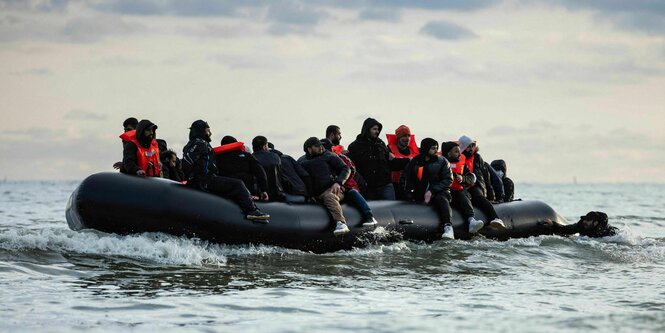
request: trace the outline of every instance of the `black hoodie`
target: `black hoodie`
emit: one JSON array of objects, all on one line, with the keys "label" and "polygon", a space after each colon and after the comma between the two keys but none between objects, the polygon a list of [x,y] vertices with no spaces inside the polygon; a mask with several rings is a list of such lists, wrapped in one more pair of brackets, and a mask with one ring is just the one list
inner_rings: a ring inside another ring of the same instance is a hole
[{"label": "black hoodie", "polygon": [[[137,160],[137,152],[138,150],[136,146],[133,142],[124,142],[123,149],[123,167],[127,174],[134,175],[140,170]],[[144,133],[147,129],[151,128],[156,131],[157,125],[148,120],[144,119],[139,122],[136,129],[136,137],[138,142],[145,148],[149,148],[151,143],[154,139],[155,133],[151,139],[144,137]]]},{"label": "black hoodie", "polygon": [[207,123],[201,120],[196,120],[190,128],[189,138],[190,140],[183,149],[182,167],[184,174],[188,186],[199,186],[205,178],[215,176],[218,172],[212,147],[209,143],[211,138],[206,134],[205,129],[209,128]]},{"label": "black hoodie", "polygon": [[501,177],[500,177],[503,183],[503,193],[504,193],[502,202],[509,202],[514,200],[514,183],[507,175],[507,167],[505,161],[501,159],[492,161],[490,165]]},{"label": "black hoodie", "polygon": [[391,183],[391,170],[400,171],[398,166],[394,167],[389,158],[389,150],[383,140],[378,136],[373,139],[369,137],[369,129],[378,124],[379,130],[379,136],[382,129],[382,124],[372,118],[367,118],[363,124],[361,132],[357,137],[355,141],[348,146],[348,156],[356,166],[358,173],[366,180],[368,188],[376,188],[384,186]]},{"label": "black hoodie", "polygon": [[[404,183],[404,189],[407,196],[410,200],[420,201],[424,201],[424,194],[430,190],[433,196],[442,195],[450,199],[450,189],[453,179],[450,164],[447,159],[437,155],[433,156],[428,156],[428,152],[431,147],[439,144],[431,138],[426,138],[421,141],[420,154],[415,157],[410,161],[405,170],[400,181]],[[418,179],[418,170],[423,167],[422,178]]]}]

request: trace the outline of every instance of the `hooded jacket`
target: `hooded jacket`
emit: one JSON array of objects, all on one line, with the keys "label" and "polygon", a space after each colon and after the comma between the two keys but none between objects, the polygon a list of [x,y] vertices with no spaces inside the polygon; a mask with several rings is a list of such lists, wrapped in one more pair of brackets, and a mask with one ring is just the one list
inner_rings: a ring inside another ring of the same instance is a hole
[{"label": "hooded jacket", "polygon": [[[430,156],[428,160],[425,154],[420,154],[411,160],[405,169],[402,177],[404,184],[404,189],[407,196],[413,200],[420,201],[424,201],[424,195],[427,191],[431,192],[433,196],[442,195],[450,198],[450,187],[453,180],[449,162],[444,158],[440,156]],[[421,167],[423,172],[418,172]]]},{"label": "hooded jacket", "polygon": [[[383,140],[379,138],[383,125],[373,118],[368,118],[364,121],[361,132],[357,137],[355,141],[348,146],[348,156],[356,166],[358,172],[365,180],[369,188],[376,188],[384,186],[391,183],[391,173],[393,166],[389,158],[389,150]],[[376,125],[379,127],[379,135],[373,139],[369,137],[369,130]],[[399,171],[399,166],[394,166],[395,171]]]},{"label": "hooded jacket", "polygon": [[208,123],[196,121],[191,126],[189,136],[189,141],[183,149],[182,168],[188,185],[193,186],[199,186],[205,178],[215,176],[218,171],[215,161],[213,149],[209,143],[210,139],[206,134],[205,129]]},{"label": "hooded jacket", "polygon": [[[127,174],[134,175],[141,169],[138,158],[139,150],[136,143],[137,143],[141,146],[142,150],[149,151],[150,156],[147,157],[152,160],[153,154],[157,154],[152,163],[151,169],[155,176],[159,176],[160,172],[159,151],[157,143],[154,137],[151,139],[145,138],[144,134],[147,129],[157,130],[157,125],[148,120],[144,119],[139,122],[135,131],[136,132],[129,131],[120,136],[123,141],[123,167]],[[135,134],[136,144],[133,140],[132,140]],[[145,170],[148,174],[148,170]]]},{"label": "hooded jacket", "polygon": [[505,161],[501,159],[495,160],[491,162],[490,166],[496,171],[499,177],[502,181],[503,187],[503,202],[509,202],[514,200],[514,184],[512,180],[507,176],[507,167]]},{"label": "hooded jacket", "polygon": [[323,154],[315,156],[307,154],[305,158],[301,163],[302,167],[309,173],[312,184],[312,196],[318,196],[333,185],[334,183],[338,183],[342,187],[350,175],[350,169],[337,155],[329,151],[324,151]]}]

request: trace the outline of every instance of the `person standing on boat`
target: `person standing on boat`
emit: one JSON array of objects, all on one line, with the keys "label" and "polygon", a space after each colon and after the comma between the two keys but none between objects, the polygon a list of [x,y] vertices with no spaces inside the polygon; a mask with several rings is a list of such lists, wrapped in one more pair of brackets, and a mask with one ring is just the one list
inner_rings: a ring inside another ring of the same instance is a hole
[{"label": "person standing on boat", "polygon": [[340,236],[349,232],[343,212],[340,203],[344,196],[344,190],[343,186],[350,174],[350,169],[338,156],[331,152],[324,149],[318,138],[314,137],[310,137],[304,142],[303,149],[306,154],[304,159],[300,162],[304,169],[309,173],[311,182],[312,196],[322,201],[324,205],[332,217],[336,224],[333,232],[335,236]]},{"label": "person standing on boat", "polygon": [[281,179],[281,170],[282,166],[281,159],[279,155],[269,150],[268,143],[268,139],[264,136],[256,136],[252,141],[253,156],[257,159],[259,163],[262,167],[267,177],[267,192],[272,201],[285,201],[285,195]]},{"label": "person standing on boat", "polygon": [[[135,117],[131,117],[126,119],[123,123],[123,127],[124,131],[123,133],[126,133],[132,130],[135,130],[137,125],[138,125],[138,121]],[[122,161],[119,161],[113,164],[113,168],[119,170],[119,172],[123,173],[127,173],[123,166],[123,165]],[[124,151],[124,146],[126,143],[126,141],[122,140],[123,148]]]},{"label": "person standing on boat", "polygon": [[[357,175],[356,168],[352,161],[340,150],[339,154],[333,151],[350,169],[350,174],[346,181],[343,184],[345,192],[345,197],[360,210],[363,216],[363,227],[374,227],[378,223],[374,217],[373,213],[367,202],[360,192],[360,190],[357,181]],[[333,147],[330,140],[322,139],[321,142],[322,146],[328,151],[332,151]]]},{"label": "person standing on boat", "polygon": [[473,235],[483,228],[484,224],[483,220],[476,220],[474,210],[468,192],[465,188],[476,182],[475,175],[467,169],[460,151],[459,143],[450,141],[442,143],[441,148],[442,156],[447,159],[450,164],[450,168],[452,172],[453,181],[451,185],[451,205],[460,211],[463,217],[468,222],[468,232]]},{"label": "person standing on boat", "polygon": [[411,160],[413,158],[419,154],[419,149],[415,141],[415,136],[411,133],[410,128],[405,125],[401,125],[395,130],[395,134],[386,133],[387,142],[387,146],[390,151],[395,157],[392,163],[399,170],[393,170],[391,173],[391,181],[395,189],[396,199],[399,200],[403,200],[407,199],[402,186],[399,186],[399,182],[403,171]]},{"label": "person standing on boat", "polygon": [[264,201],[269,199],[267,178],[265,172],[257,159],[251,154],[245,151],[245,146],[243,142],[239,142],[232,136],[227,135],[222,138],[220,146],[213,148],[215,155],[215,161],[218,168],[218,172],[219,176],[234,178],[239,179],[243,182],[253,196]]},{"label": "person standing on boat", "polygon": [[385,144],[379,137],[383,125],[373,118],[367,118],[364,122],[362,128],[361,133],[357,135],[356,140],[348,146],[348,157],[353,161],[357,168],[359,174],[365,179],[367,186],[365,197],[369,200],[395,200],[395,191],[391,179],[391,161],[394,157]]},{"label": "person standing on boat", "polygon": [[431,138],[426,138],[421,141],[418,155],[410,160],[403,173],[404,193],[407,199],[411,201],[420,202],[430,205],[434,208],[438,215],[443,228],[441,238],[448,239],[454,239],[454,231],[452,225],[452,214],[450,205],[451,195],[450,190],[453,180],[449,161],[438,155],[438,145],[437,141]]},{"label": "person standing on boat", "polygon": [[468,187],[467,191],[471,196],[472,206],[480,208],[490,220],[489,224],[495,227],[505,229],[505,224],[497,215],[492,205],[487,198],[487,191],[492,189],[489,173],[485,168],[485,163],[481,156],[476,152],[478,151],[476,143],[469,136],[462,136],[458,139],[460,151],[464,157],[464,162],[467,169],[476,176],[476,181]]},{"label": "person standing on boat", "polygon": [[119,137],[125,142],[123,152],[123,167],[127,174],[145,177],[161,177],[161,163],[159,155],[159,150],[157,141],[155,140],[157,125],[146,119],[139,122],[135,130],[131,130],[124,133]]},{"label": "person standing on boat", "polygon": [[245,215],[247,219],[262,223],[268,223],[269,215],[264,213],[256,207],[247,188],[241,180],[227,177],[218,176],[213,149],[210,143],[212,134],[208,123],[202,120],[198,120],[193,122],[190,128],[189,141],[183,149],[183,155],[182,164],[185,177],[188,186],[218,195],[231,200],[238,204]]}]

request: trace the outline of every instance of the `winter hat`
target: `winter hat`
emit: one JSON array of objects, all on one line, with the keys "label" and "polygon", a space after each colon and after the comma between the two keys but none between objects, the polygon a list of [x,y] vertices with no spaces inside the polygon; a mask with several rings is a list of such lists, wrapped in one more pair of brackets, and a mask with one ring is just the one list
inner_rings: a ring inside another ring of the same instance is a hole
[{"label": "winter hat", "polygon": [[221,141],[221,145],[224,145],[237,142],[237,141],[233,136],[227,135],[228,136],[224,136]]},{"label": "winter hat", "polygon": [[466,150],[467,147],[472,144],[473,140],[469,137],[464,135],[460,137],[458,141],[459,142],[460,150],[462,151]]},{"label": "winter hat", "polygon": [[458,143],[451,141],[446,142],[442,143],[441,147],[441,151],[444,157],[455,147],[460,145]]},{"label": "winter hat", "polygon": [[333,151],[332,150],[333,145],[331,141],[326,138],[324,138],[320,140],[320,142],[325,149],[329,151]]},{"label": "winter hat", "polygon": [[210,128],[210,127],[207,122],[206,122],[202,120],[195,120],[190,127],[190,129],[203,129]]},{"label": "winter hat", "polygon": [[396,138],[399,140],[402,137],[411,135],[411,132],[409,128],[405,125],[400,125],[395,131]]},{"label": "winter hat", "polygon": [[424,155],[428,153],[428,152],[432,146],[438,146],[438,142],[435,140],[431,138],[425,138],[421,140],[420,150],[419,148],[419,150],[420,154]]},{"label": "winter hat", "polygon": [[321,143],[318,138],[314,137],[310,137],[304,142],[303,149],[306,154],[307,152],[307,148],[317,145],[321,145]]}]

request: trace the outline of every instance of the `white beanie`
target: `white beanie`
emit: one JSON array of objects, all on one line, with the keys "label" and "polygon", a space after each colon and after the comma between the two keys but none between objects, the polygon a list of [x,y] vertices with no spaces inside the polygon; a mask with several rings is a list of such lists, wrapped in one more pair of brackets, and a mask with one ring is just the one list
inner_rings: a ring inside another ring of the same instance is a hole
[{"label": "white beanie", "polygon": [[474,141],[469,137],[464,135],[459,138],[458,143],[460,147],[461,152],[462,151],[466,150],[466,148]]}]

